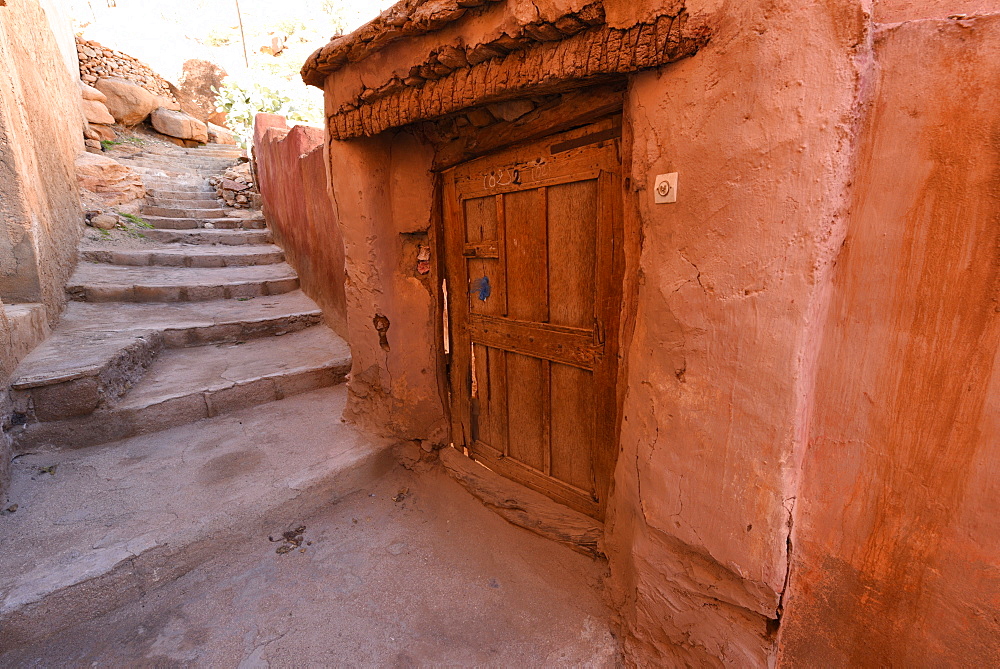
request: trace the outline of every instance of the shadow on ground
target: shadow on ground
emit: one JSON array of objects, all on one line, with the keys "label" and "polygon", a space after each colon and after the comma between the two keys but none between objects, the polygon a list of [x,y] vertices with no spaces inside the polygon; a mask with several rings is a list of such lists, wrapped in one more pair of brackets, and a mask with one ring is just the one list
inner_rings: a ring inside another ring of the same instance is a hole
[{"label": "shadow on ground", "polygon": [[[172,583],[108,615],[75,627],[37,644],[0,655],[2,666],[35,666],[97,665],[250,667],[303,665],[350,666],[615,666],[619,652],[600,594],[604,565],[504,522],[465,492],[437,466],[418,465],[419,473],[397,465],[376,483],[307,518],[290,518],[267,536],[253,536]],[[282,532],[305,525],[299,546],[280,540]]]}]

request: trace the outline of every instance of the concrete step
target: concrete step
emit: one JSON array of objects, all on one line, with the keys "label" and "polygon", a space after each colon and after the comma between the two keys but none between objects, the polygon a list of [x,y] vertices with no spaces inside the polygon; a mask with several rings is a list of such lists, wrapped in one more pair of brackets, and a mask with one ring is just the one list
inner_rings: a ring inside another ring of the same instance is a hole
[{"label": "concrete step", "polygon": [[123,250],[105,247],[98,242],[90,245],[86,244],[81,246],[81,258],[88,262],[130,266],[160,266],[210,268],[274,264],[285,261],[284,253],[281,248],[270,244],[235,247],[227,246],[179,246],[175,244],[151,245],[138,249]]},{"label": "concrete step", "polygon": [[287,263],[245,267],[229,267],[223,268],[129,267],[81,262],[65,288],[72,300],[92,302],[182,302],[257,297],[285,293],[299,288],[298,277]]},{"label": "concrete step", "polygon": [[321,322],[321,313],[316,304],[299,290],[281,295],[244,301],[231,300],[167,304],[70,303],[54,333],[26,357],[17,368],[12,383],[12,398],[23,421],[40,422],[64,419],[91,413],[103,402],[117,399],[139,380],[162,349],[241,341],[296,332]]},{"label": "concrete step", "polygon": [[143,374],[123,396],[105,401],[87,413],[77,413],[60,420],[56,415],[62,406],[51,400],[43,413],[38,406],[22,430],[12,434],[14,448],[19,451],[86,447],[161,430],[248,407],[271,402],[300,393],[341,383],[350,370],[351,360],[348,345],[325,325],[316,325],[293,333],[239,342],[165,350],[153,359]]},{"label": "concrete step", "polygon": [[213,209],[218,209],[222,206],[217,198],[177,200],[152,196],[147,196],[146,201],[146,207],[169,209],[178,209],[190,211],[194,210]]},{"label": "concrete step", "polygon": [[210,218],[186,218],[151,216],[143,216],[144,220],[155,228],[170,230],[207,228],[228,229],[262,229],[266,226],[262,216],[258,216],[243,218],[232,217]]},{"label": "concrete step", "polygon": [[347,391],[340,386],[303,394],[271,404],[267,412],[250,409],[92,449],[23,455],[14,462],[10,501],[18,504],[17,512],[4,517],[0,543],[0,648],[8,650],[46,637],[140,599],[213,558],[238,549],[250,537],[260,538],[274,555],[266,536],[282,531],[384,475],[395,461],[387,444],[368,437],[340,422]]},{"label": "concrete step", "polygon": [[200,244],[210,245],[215,244],[228,245],[232,246],[270,244],[273,240],[272,233],[269,229],[251,230],[206,229],[172,230],[162,230],[153,229],[142,232],[149,239],[163,243]]}]

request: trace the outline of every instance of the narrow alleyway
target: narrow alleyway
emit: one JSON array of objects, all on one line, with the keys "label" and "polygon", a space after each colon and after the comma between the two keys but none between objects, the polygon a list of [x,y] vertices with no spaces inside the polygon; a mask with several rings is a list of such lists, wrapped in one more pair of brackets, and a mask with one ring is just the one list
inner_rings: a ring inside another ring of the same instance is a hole
[{"label": "narrow alleyway", "polygon": [[220,172],[238,157],[234,148],[212,147],[194,150],[158,149],[123,160],[141,173],[150,192],[142,216],[151,226],[135,244],[83,241],[80,264],[67,289],[73,300],[51,336],[22,362],[11,386],[19,424],[11,430],[17,452],[9,498],[0,518],[0,665],[192,663],[216,666],[291,664],[298,658],[330,664],[533,663],[603,666],[614,663],[617,650],[598,591],[603,566],[567,549],[509,525],[469,496],[437,466],[421,462],[419,449],[375,440],[340,421],[351,362],[348,345],[324,324],[315,303],[298,290],[298,279],[257,212],[237,218],[220,208],[205,177]]}]

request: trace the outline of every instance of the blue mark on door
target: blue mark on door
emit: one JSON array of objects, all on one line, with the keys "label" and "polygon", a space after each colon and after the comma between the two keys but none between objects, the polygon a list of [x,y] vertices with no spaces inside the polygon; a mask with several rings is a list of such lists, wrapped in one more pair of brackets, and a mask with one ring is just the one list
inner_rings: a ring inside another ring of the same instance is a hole
[{"label": "blue mark on door", "polygon": [[491,296],[491,287],[489,279],[486,275],[481,278],[477,279],[472,282],[472,288],[470,292],[477,293],[479,301],[484,301]]}]

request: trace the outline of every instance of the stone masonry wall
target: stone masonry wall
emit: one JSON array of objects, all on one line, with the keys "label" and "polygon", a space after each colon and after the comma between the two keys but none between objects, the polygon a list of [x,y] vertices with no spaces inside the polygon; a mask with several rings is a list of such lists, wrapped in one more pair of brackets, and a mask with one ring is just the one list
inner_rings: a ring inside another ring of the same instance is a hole
[{"label": "stone masonry wall", "polygon": [[162,96],[177,102],[167,81],[160,76],[146,64],[126,54],[103,46],[95,41],[88,41],[77,37],[77,52],[79,57],[80,77],[86,83],[93,86],[99,78],[117,77],[131,81],[158,96]]}]

